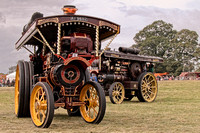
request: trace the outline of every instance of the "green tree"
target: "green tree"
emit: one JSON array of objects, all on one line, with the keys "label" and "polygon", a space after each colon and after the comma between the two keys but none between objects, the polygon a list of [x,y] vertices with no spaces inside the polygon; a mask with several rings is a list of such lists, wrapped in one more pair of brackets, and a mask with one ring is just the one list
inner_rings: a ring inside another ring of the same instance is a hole
[{"label": "green tree", "polygon": [[191,31],[187,29],[184,29],[180,31],[175,35],[174,41],[173,39],[174,49],[174,58],[181,63],[182,67],[182,71],[184,71],[186,72],[194,70],[195,62],[197,62],[199,58],[200,54],[199,52],[198,35],[195,31]]},{"label": "green tree", "polygon": [[171,28],[173,28],[172,24],[167,23],[161,20],[159,20],[152,23],[152,24],[147,26],[142,30],[138,33],[136,35],[134,38],[135,43],[136,41],[137,47],[141,50],[141,54],[148,55],[150,55],[162,57],[166,54],[166,52],[170,50],[169,47],[169,45],[173,39],[175,34],[176,34],[176,31]]},{"label": "green tree", "polygon": [[147,55],[156,56],[164,58],[164,63],[155,66],[155,72],[163,72],[167,71],[166,68],[168,64],[165,62],[167,61],[166,59],[171,57],[170,53],[171,54],[173,50],[170,46],[177,32],[176,30],[173,30],[173,25],[165,22],[161,20],[158,20],[147,26],[145,28],[135,35],[134,40],[136,43],[136,45],[132,45],[142,50],[140,54]]},{"label": "green tree", "polygon": [[155,68],[155,72],[168,72],[175,75],[176,76],[180,74],[181,72],[186,71],[191,71],[195,69],[194,67],[195,63],[199,60],[200,54],[200,48],[198,42],[198,35],[195,31],[191,31],[187,29],[184,29],[178,32],[175,30],[173,30],[173,25],[169,23],[167,23],[161,20],[158,20],[147,26],[145,28],[135,35],[134,40],[137,43],[131,47],[136,47],[140,49],[141,51],[140,55],[141,54],[155,56],[161,57],[164,59],[164,63],[160,64],[157,64]]}]

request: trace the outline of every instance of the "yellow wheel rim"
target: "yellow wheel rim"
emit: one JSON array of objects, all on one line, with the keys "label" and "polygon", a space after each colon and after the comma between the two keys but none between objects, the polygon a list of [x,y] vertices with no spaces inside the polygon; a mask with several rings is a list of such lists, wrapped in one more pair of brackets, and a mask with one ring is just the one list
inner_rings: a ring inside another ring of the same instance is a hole
[{"label": "yellow wheel rim", "polygon": [[80,111],[82,116],[85,120],[85,121],[89,122],[93,122],[96,118],[99,112],[99,96],[98,96],[96,88],[93,85],[89,84],[87,85],[85,85],[82,89],[80,96],[80,101],[85,102],[85,105],[80,106]]},{"label": "yellow wheel rim", "polygon": [[116,83],[114,86],[112,93],[112,97],[114,102],[117,104],[119,104],[123,102],[125,94],[124,86],[120,83]]},{"label": "yellow wheel rim", "polygon": [[17,115],[18,114],[19,102],[19,67],[17,66],[16,72],[15,85],[15,114]]},{"label": "yellow wheel rim", "polygon": [[145,100],[148,102],[151,102],[156,98],[158,89],[157,85],[157,81],[154,75],[150,73],[149,73],[145,75],[142,80],[141,85],[141,92],[144,99]]},{"label": "yellow wheel rim", "polygon": [[40,126],[45,122],[47,111],[47,102],[46,93],[42,87],[40,86],[35,86],[32,92],[30,102],[30,106],[31,116],[33,121],[36,126]]}]

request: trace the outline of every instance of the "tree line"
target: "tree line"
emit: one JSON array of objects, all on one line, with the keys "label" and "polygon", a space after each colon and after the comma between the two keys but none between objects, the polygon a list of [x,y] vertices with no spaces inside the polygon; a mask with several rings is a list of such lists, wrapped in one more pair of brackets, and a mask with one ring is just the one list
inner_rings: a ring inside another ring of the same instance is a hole
[{"label": "tree line", "polygon": [[168,72],[173,75],[176,76],[180,75],[181,72],[187,72],[196,71],[200,70],[198,67],[199,62],[198,61],[200,58],[200,46],[198,43],[198,34],[194,31],[189,30],[187,29],[183,29],[179,31],[173,29],[173,25],[169,23],[167,23],[162,20],[158,20],[149,25],[145,27],[135,35],[134,40],[136,44],[132,45],[132,47],[135,47],[140,49],[141,50],[140,54],[151,56],[156,56],[161,57],[164,59],[164,63],[158,64],[156,64],[155,68],[155,72]]}]

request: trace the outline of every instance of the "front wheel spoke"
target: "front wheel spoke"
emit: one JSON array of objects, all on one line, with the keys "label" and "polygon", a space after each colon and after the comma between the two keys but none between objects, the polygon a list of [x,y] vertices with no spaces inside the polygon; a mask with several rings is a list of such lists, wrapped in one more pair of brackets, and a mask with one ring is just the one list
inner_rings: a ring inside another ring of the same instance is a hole
[{"label": "front wheel spoke", "polygon": [[152,77],[150,76],[149,76],[148,79],[149,82]]},{"label": "front wheel spoke", "polygon": [[155,95],[155,93],[151,91],[151,93],[150,91],[151,95]]},{"label": "front wheel spoke", "polygon": [[146,84],[142,84],[141,86],[146,88]]},{"label": "front wheel spoke", "polygon": [[143,96],[145,96],[147,93],[148,92],[143,92]]},{"label": "front wheel spoke", "polygon": [[120,101],[120,97],[118,95],[117,97],[117,101],[119,102]]},{"label": "front wheel spoke", "polygon": [[117,100],[116,96],[114,96],[113,99],[115,102]]},{"label": "front wheel spoke", "polygon": [[90,116],[91,112],[91,107],[88,107],[89,111],[88,109],[89,113],[89,117],[92,117]]},{"label": "front wheel spoke", "polygon": [[95,117],[95,112],[97,116],[98,113],[94,107],[91,108],[94,110],[94,119]]},{"label": "front wheel spoke", "polygon": [[156,86],[151,86],[152,90],[154,88],[155,90]]},{"label": "front wheel spoke", "polygon": [[113,91],[117,91],[116,85],[115,87],[114,85]]},{"label": "front wheel spoke", "polygon": [[142,92],[146,92],[146,88],[148,87],[143,87],[145,88],[141,88],[141,90]]},{"label": "front wheel spoke", "polygon": [[92,87],[90,87],[89,89],[90,95],[92,92]]},{"label": "front wheel spoke", "polygon": [[42,121],[43,123],[46,117],[45,112],[44,114],[44,110],[41,111],[42,115]]},{"label": "front wheel spoke", "polygon": [[99,102],[99,98],[96,97],[94,100],[97,105]]},{"label": "front wheel spoke", "polygon": [[118,102],[120,99],[120,97],[118,95],[117,98]]},{"label": "front wheel spoke", "polygon": [[85,95],[85,99],[89,99],[88,93],[87,92],[89,91],[86,91]]},{"label": "front wheel spoke", "polygon": [[149,99],[150,99],[150,96],[147,92],[146,94],[146,98]]},{"label": "front wheel spoke", "polygon": [[99,102],[97,100],[96,105],[98,108],[99,106]]},{"label": "front wheel spoke", "polygon": [[43,91],[42,95],[39,100],[41,101],[45,99],[44,98],[45,93]]},{"label": "front wheel spoke", "polygon": [[142,82],[141,86],[144,87],[148,86],[149,85],[145,82]]},{"label": "front wheel spoke", "polygon": [[36,95],[36,99],[40,100],[39,99],[39,90]]},{"label": "front wheel spoke", "polygon": [[112,93],[112,96],[116,96],[116,92],[114,90]]},{"label": "front wheel spoke", "polygon": [[113,87],[117,90],[118,90],[118,86],[117,84]]},{"label": "front wheel spoke", "polygon": [[149,85],[150,83],[150,86],[152,82],[154,82],[156,81],[152,79],[148,84]]},{"label": "front wheel spoke", "polygon": [[146,89],[142,89],[141,91],[142,93],[146,93]]},{"label": "front wheel spoke", "polygon": [[119,85],[118,90],[119,91],[123,88]]},{"label": "front wheel spoke", "polygon": [[93,91],[94,95],[97,95],[97,92],[95,88],[94,89]]},{"label": "front wheel spoke", "polygon": [[40,110],[38,110],[37,115],[38,120],[40,121]]},{"label": "front wheel spoke", "polygon": [[35,99],[36,102],[39,102],[39,98],[37,96]]},{"label": "front wheel spoke", "polygon": [[145,76],[144,81],[145,82],[143,83],[148,84],[148,81]]},{"label": "front wheel spoke", "polygon": [[147,92],[150,94],[148,95],[154,95],[156,93],[152,91]]},{"label": "front wheel spoke", "polygon": [[118,98],[121,99],[121,95],[118,95]]}]

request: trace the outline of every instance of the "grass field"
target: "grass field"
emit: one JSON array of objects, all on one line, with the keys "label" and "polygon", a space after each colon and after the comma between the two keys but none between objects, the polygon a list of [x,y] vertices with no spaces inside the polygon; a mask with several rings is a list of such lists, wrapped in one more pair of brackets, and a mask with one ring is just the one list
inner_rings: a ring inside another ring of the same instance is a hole
[{"label": "grass field", "polygon": [[195,133],[200,131],[200,81],[159,81],[159,90],[157,98],[154,103],[144,103],[138,102],[137,98],[133,98],[132,101],[123,102],[123,103],[119,105],[115,105],[111,103],[107,96],[107,107],[105,116],[102,122],[98,125],[88,124],[80,117],[68,117],[66,110],[60,108],[56,110],[53,121],[51,125],[48,129],[40,129],[35,127],[32,122],[30,118],[19,118],[15,117],[14,112],[14,88],[0,88],[0,132],[43,132],[59,133],[64,132],[131,132],[138,133],[142,132],[151,133],[157,132],[161,133],[172,132],[179,133],[186,132]]}]

